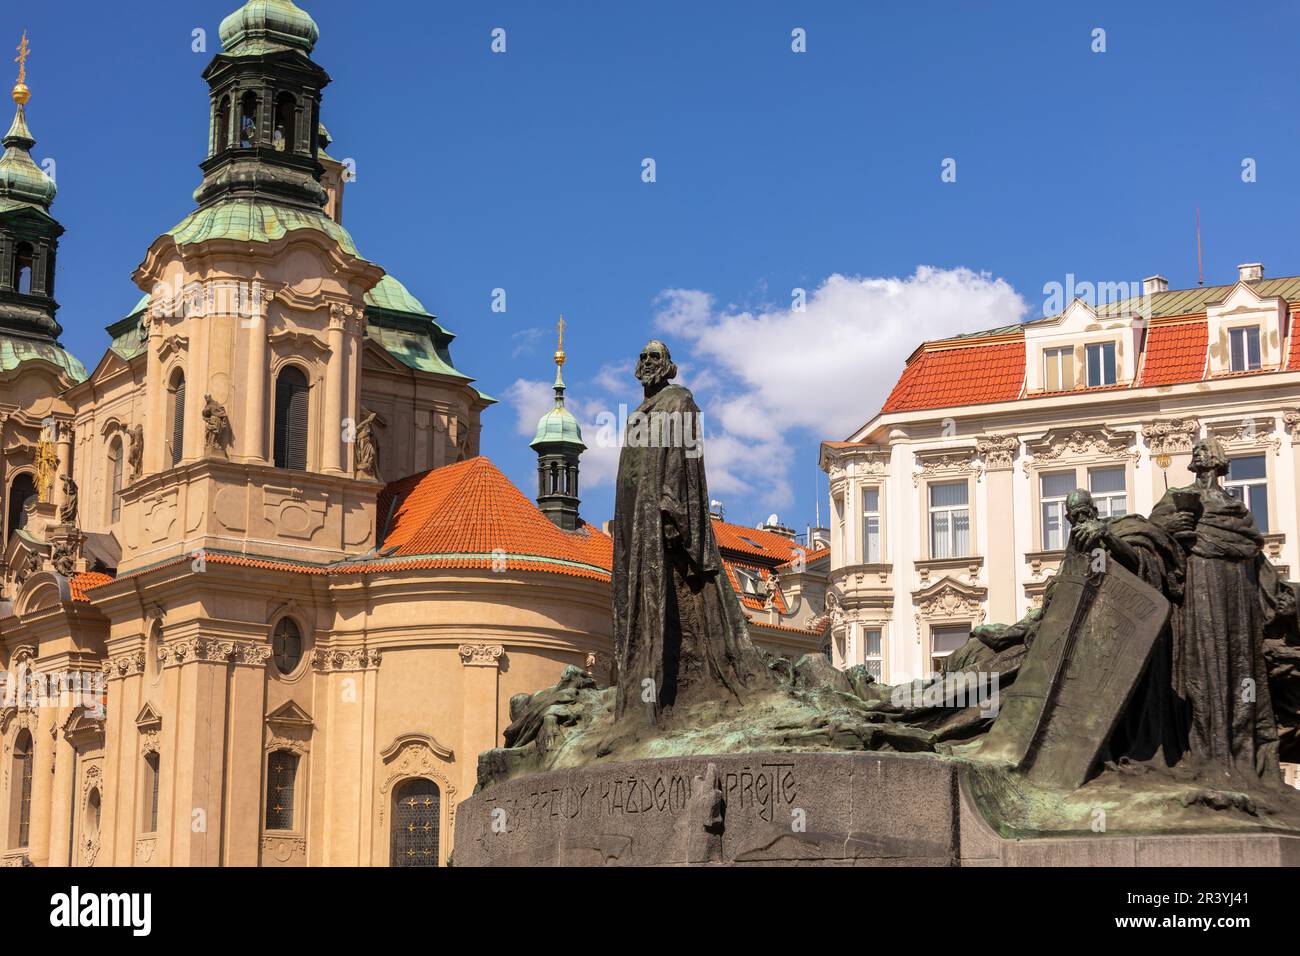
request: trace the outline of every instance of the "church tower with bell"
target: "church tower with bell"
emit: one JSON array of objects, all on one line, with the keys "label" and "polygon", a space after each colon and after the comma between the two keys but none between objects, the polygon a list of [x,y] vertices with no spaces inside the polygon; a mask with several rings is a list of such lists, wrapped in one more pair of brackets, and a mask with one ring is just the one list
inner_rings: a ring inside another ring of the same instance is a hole
[{"label": "church tower with bell", "polygon": [[554,384],[555,406],[539,419],[535,436],[530,445],[538,454],[538,507],[561,530],[575,531],[579,524],[579,459],[585,447],[577,419],[565,406],[565,384],[562,377],[562,369],[566,356],[563,348],[564,320],[561,316],[558,325],[558,346],[554,356],[557,370]]}]

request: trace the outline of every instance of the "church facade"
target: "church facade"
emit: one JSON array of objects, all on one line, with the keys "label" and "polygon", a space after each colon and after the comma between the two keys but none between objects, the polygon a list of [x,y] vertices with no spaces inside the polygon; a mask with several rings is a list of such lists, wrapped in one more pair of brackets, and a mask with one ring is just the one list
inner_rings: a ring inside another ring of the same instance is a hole
[{"label": "church facade", "polygon": [[[32,161],[24,75],[14,90],[16,113],[0,163],[0,490],[5,549],[0,559],[0,813],[5,833],[0,860],[6,866],[353,865],[438,866],[448,863],[458,803],[474,791],[478,753],[500,744],[513,696],[551,685],[571,663],[610,680],[612,538],[578,514],[581,429],[564,405],[563,348],[556,353],[556,406],[538,423],[535,502],[479,453],[482,412],[493,403],[451,360],[452,334],[397,280],[363,255],[343,224],[344,167],[330,156],[320,108],[329,76],[310,58],[319,28],[292,0],[250,0],[221,23],[222,50],[208,66],[210,136],[194,211],[148,247],[132,278],[142,295],[131,313],[107,326],[111,346],[90,370],[60,346],[54,283],[60,225],[52,214],[55,185]],[[773,532],[715,523],[756,642],[787,655],[819,651],[825,640],[824,587],[828,555]]]}]

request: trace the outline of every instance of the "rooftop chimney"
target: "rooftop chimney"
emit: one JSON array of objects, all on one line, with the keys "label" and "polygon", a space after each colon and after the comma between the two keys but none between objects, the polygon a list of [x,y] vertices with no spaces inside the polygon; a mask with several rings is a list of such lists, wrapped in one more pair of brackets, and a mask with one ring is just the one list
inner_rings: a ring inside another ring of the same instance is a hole
[{"label": "rooftop chimney", "polygon": [[1143,279],[1143,294],[1148,296],[1160,292],[1164,292],[1168,291],[1168,282],[1167,278],[1158,274]]},{"label": "rooftop chimney", "polygon": [[1238,265],[1239,277],[1239,281],[1246,282],[1258,281],[1263,279],[1264,275],[1264,267],[1262,263],[1247,263]]}]

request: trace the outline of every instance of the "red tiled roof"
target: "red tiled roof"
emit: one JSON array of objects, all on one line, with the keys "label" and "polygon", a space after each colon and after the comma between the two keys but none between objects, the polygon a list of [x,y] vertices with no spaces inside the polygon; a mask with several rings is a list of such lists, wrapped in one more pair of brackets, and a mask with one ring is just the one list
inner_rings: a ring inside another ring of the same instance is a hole
[{"label": "red tiled roof", "polygon": [[73,601],[83,602],[87,601],[85,590],[111,582],[113,578],[109,575],[97,572],[82,572],[73,576],[69,581],[70,590]]},{"label": "red tiled roof", "polygon": [[1145,349],[1145,358],[1139,384],[1143,386],[1165,385],[1199,381],[1204,377],[1207,358],[1208,328],[1205,320],[1168,325],[1152,326],[1148,332]]},{"label": "red tiled roof", "polygon": [[[769,570],[759,565],[729,560],[724,558],[723,563],[733,590],[743,606],[756,610],[766,610],[766,598],[749,595],[743,588],[739,575],[736,570],[737,566],[741,567],[758,575],[765,586],[771,574]],[[788,607],[779,586],[773,600],[778,611],[783,614],[788,613]]]},{"label": "red tiled roof", "polygon": [[1025,375],[1025,342],[1021,341],[992,343],[922,351],[906,368],[880,411],[885,413],[1015,400],[1021,394]]},{"label": "red tiled roof", "polygon": [[712,524],[716,540],[725,559],[730,551],[736,555],[762,558],[779,564],[793,560],[796,554],[808,554],[808,549],[790,538],[777,533],[729,523],[714,517]]},{"label": "red tiled roof", "polygon": [[561,568],[568,561],[608,575],[613,566],[612,538],[586,523],[571,533],[558,528],[487,458],[481,456],[409,477],[386,487],[379,496],[379,521],[384,522],[392,506],[392,519],[378,551],[386,558],[442,556],[456,560],[487,560],[489,567],[494,553],[503,552],[505,557],[551,558]]},{"label": "red tiled roof", "polygon": [[[805,565],[811,564],[821,559],[829,556],[831,550],[828,546],[819,550],[811,551],[805,551],[803,558]],[[779,566],[779,570],[788,568],[797,560],[793,558]]]}]

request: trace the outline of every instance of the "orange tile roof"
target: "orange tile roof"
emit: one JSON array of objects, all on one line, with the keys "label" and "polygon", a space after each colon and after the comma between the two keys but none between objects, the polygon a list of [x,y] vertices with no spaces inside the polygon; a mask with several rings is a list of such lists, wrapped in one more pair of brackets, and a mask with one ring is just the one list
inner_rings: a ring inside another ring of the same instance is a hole
[{"label": "orange tile roof", "polygon": [[725,559],[730,551],[736,555],[762,558],[779,564],[793,560],[796,554],[807,554],[809,549],[790,538],[777,533],[729,523],[714,516],[712,523],[716,540]]},{"label": "orange tile roof", "polygon": [[379,496],[379,521],[388,521],[388,529],[378,550],[387,559],[412,556],[491,561],[493,555],[501,551],[505,557],[547,559],[561,568],[570,564],[608,575],[613,567],[612,538],[587,523],[571,533],[558,528],[487,458],[481,456],[409,477],[386,487]]},{"label": "orange tile roof", "polygon": [[1199,381],[1204,377],[1207,359],[1208,328],[1205,320],[1166,325],[1151,326],[1145,344],[1145,356],[1139,384],[1145,386],[1167,385]]},{"label": "orange tile roof", "polygon": [[1025,344],[1023,340],[1014,342],[1000,342],[922,351],[908,365],[883,406],[882,413],[897,412],[1014,400],[1020,396],[1025,378]]},{"label": "orange tile roof", "polygon": [[111,582],[113,578],[109,575],[97,572],[82,572],[73,576],[69,581],[70,589],[73,601],[83,602],[87,601],[85,590]]},{"label": "orange tile roof", "polygon": [[[741,583],[740,577],[736,570],[737,566],[741,567],[758,575],[765,586],[771,574],[770,570],[759,565],[741,562],[737,562],[724,558],[723,563],[731,585],[743,607],[747,607],[756,610],[766,610],[766,598],[751,596],[744,589]],[[788,607],[778,586],[774,602],[778,611],[783,614],[788,613]]]}]

